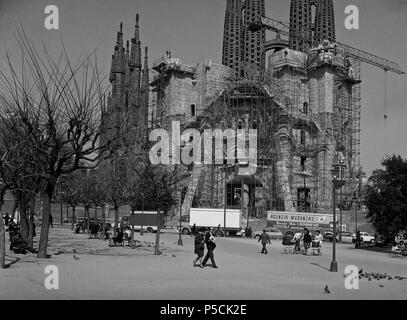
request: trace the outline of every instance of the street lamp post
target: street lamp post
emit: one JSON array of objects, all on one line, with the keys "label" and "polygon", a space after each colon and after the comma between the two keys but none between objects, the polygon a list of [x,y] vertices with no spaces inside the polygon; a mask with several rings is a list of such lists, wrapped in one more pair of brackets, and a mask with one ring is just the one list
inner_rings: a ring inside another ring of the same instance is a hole
[{"label": "street lamp post", "polygon": [[141,221],[140,236],[143,236],[144,232],[143,231],[144,226],[143,225],[144,208],[144,194],[142,194],[142,208],[141,217]]},{"label": "street lamp post", "polygon": [[[182,233],[182,210],[183,194],[183,190],[182,186],[179,181],[177,181],[176,185],[177,187],[178,183],[180,186],[179,191],[180,189],[179,200],[179,234],[178,243],[176,243],[180,246],[183,246]],[[180,167],[176,166],[175,171],[176,169],[176,179],[178,179],[178,169],[180,174],[180,176],[182,172]],[[178,189],[176,186],[176,191]],[[180,151],[181,153],[181,150]]]},{"label": "street lamp post", "polygon": [[342,240],[342,235],[343,229],[342,231],[343,226],[342,228],[343,222],[343,187],[341,187],[341,197],[340,202],[341,200],[340,207],[340,222],[339,237],[339,241],[341,244]]},{"label": "street lamp post", "polygon": [[179,246],[183,246],[182,235],[182,190],[180,194],[180,198],[179,215],[179,235],[178,244]]},{"label": "street lamp post", "polygon": [[224,181],[224,230],[226,230],[226,218],[227,200],[227,167],[225,164],[224,169],[225,176]]},{"label": "street lamp post", "polygon": [[344,181],[346,165],[345,165],[343,160],[340,160],[339,163],[335,163],[331,171],[333,175],[333,243],[332,260],[330,268],[330,272],[338,272],[338,267],[336,259],[336,190],[340,188],[344,185],[345,181]]},{"label": "street lamp post", "polygon": [[62,179],[59,180],[60,190],[60,223],[62,227],[63,225],[63,202],[62,185]]}]

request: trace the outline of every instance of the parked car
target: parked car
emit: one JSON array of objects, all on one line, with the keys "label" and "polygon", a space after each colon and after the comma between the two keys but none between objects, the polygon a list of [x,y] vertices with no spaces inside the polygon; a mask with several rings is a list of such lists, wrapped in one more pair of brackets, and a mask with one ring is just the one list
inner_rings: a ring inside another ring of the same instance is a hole
[{"label": "parked car", "polygon": [[[325,231],[327,232],[323,232],[323,240],[325,241],[332,242],[333,240],[333,232],[331,231]],[[338,240],[338,236],[339,232],[337,230],[336,236],[337,234],[336,240]]]},{"label": "parked car", "polygon": [[381,246],[385,246],[392,242],[390,238],[383,235],[379,235],[375,240],[375,245],[379,247]]},{"label": "parked car", "polygon": [[[270,237],[271,239],[282,240],[283,236],[282,232],[279,229],[275,228],[265,228],[266,232]],[[253,237],[257,239],[259,239],[260,235],[263,234],[263,230],[261,231],[257,231],[253,233]]]},{"label": "parked car", "polygon": [[[375,243],[375,237],[370,235],[369,233],[365,232],[360,232],[361,239],[363,243]],[[353,234],[352,237],[352,242],[356,242],[356,234]]]}]

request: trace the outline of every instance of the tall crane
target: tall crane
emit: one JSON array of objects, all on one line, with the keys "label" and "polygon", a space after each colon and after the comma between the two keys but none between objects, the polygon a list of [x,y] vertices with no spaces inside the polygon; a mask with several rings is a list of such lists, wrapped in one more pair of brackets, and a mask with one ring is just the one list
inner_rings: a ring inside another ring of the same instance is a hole
[{"label": "tall crane", "polygon": [[[334,42],[333,45],[336,45],[337,48],[342,50],[347,57],[365,63],[381,68],[386,72],[390,71],[400,75],[405,74],[405,73],[396,62],[391,61],[359,49],[343,44],[339,42]],[[299,40],[308,42],[313,45],[313,39],[303,34],[295,33],[289,31],[289,27],[284,23],[280,21],[265,17],[261,17],[256,21],[250,24],[248,27],[252,32],[258,31],[262,29],[266,29],[273,32],[277,33],[277,35],[284,35],[289,37],[293,37]]]},{"label": "tall crane", "polygon": [[[332,44],[342,51],[346,57],[361,62],[375,66],[384,70],[385,74],[384,83],[384,113],[385,127],[387,123],[388,116],[387,112],[387,72],[389,71],[401,75],[406,74],[401,68],[398,63],[392,61],[367,52],[363,50],[352,47],[339,42],[333,42]],[[271,18],[261,17],[247,27],[253,32],[265,29],[276,33],[277,35],[276,43],[280,46],[282,42],[280,38],[283,35],[307,42],[313,45],[314,43],[313,39],[306,34],[301,34],[297,32],[290,31],[288,25],[283,22]],[[273,49],[273,45],[269,46],[265,45],[265,51]]]}]

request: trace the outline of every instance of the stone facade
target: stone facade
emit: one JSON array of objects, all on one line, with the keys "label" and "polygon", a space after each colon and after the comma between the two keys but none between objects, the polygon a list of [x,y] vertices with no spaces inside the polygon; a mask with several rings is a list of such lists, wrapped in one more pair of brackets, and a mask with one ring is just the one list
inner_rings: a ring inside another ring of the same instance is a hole
[{"label": "stone facade", "polygon": [[183,64],[181,60],[172,58],[161,59],[154,64],[157,75],[151,84],[157,96],[157,109],[162,110],[161,122],[170,132],[173,119],[180,121],[183,129],[194,128],[200,130],[209,123],[212,128],[223,128],[225,123],[235,129],[241,124],[245,128],[258,128],[258,165],[256,173],[251,176],[240,176],[233,170],[226,173],[223,166],[196,164],[189,166],[190,177],[184,184],[182,212],[187,215],[191,206],[223,208],[226,197],[228,208],[242,208],[242,215],[261,216],[268,210],[324,212],[332,208],[332,165],[338,157],[345,158],[351,155],[351,146],[346,142],[352,139],[352,132],[344,130],[347,121],[352,121],[349,111],[353,85],[359,82],[351,76],[349,63],[341,59],[341,55],[328,42],[311,50],[308,54],[288,49],[276,52],[270,56],[267,71],[267,81],[235,80],[233,69],[210,62],[193,66]]},{"label": "stone facade", "polygon": [[[150,82],[146,48],[143,73],[138,17],[134,36],[125,48],[123,42],[122,25],[119,31],[112,61],[111,81],[112,91],[107,100],[102,119],[105,132],[102,139],[120,135],[125,141],[118,152],[121,157],[127,148],[136,146],[135,158],[128,159],[127,164],[146,160],[146,151],[142,148],[149,124],[147,120],[151,120],[150,127],[164,128],[171,135],[174,121],[181,123],[181,131],[192,128],[202,132],[205,128],[218,129],[246,129],[244,136],[247,145],[247,133],[249,129],[257,129],[257,165],[255,173],[247,176],[238,174],[236,168],[245,164],[236,162],[234,168],[227,168],[226,164],[208,165],[196,162],[188,165],[173,165],[173,169],[188,175],[188,179],[181,182],[175,197],[181,200],[172,211],[188,214],[191,207],[225,207],[242,210],[242,217],[252,216],[263,217],[267,210],[322,212],[332,209],[332,165],[338,158],[345,159],[351,168],[354,155],[354,108],[353,87],[360,83],[352,72],[352,62],[345,59],[343,54],[327,40],[311,49],[300,43],[290,43],[296,50],[286,48],[278,49],[269,56],[267,68],[264,61],[264,30],[248,35],[249,30],[240,29],[243,9],[246,23],[252,22],[264,14],[264,0],[249,0],[244,2],[227,0],[223,57],[224,65],[214,63],[210,60],[194,65],[186,64],[169,53],[153,62],[153,76]],[[318,1],[292,0],[292,19],[309,5],[315,5]],[[241,37],[241,47],[231,40]],[[330,4],[325,0],[325,12]],[[150,103],[150,91],[153,96]],[[304,19],[309,20],[308,14]]]}]

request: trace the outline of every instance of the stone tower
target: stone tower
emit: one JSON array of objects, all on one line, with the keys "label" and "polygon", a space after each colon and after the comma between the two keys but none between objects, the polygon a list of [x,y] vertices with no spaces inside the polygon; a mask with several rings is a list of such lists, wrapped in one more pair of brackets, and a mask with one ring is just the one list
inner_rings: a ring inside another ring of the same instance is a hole
[{"label": "stone tower", "polygon": [[320,44],[324,40],[328,40],[332,42],[336,41],[335,22],[334,7],[333,0],[318,0],[316,2],[315,25],[315,34],[314,39],[315,37],[316,44]]},{"label": "stone tower", "polygon": [[235,76],[238,77],[241,75],[242,66],[243,50],[243,16],[242,12],[243,8],[243,4],[241,0],[227,0],[227,4],[225,16],[224,31],[223,45],[222,60],[222,64],[231,68],[235,70]]},{"label": "stone tower", "polygon": [[248,27],[250,23],[257,21],[261,17],[265,16],[265,0],[245,0],[244,15],[244,51],[243,64],[244,76],[247,78],[251,78],[262,74],[265,69],[265,55],[264,48],[266,40],[265,28],[255,32],[250,31]]},{"label": "stone tower", "polygon": [[[312,33],[312,5],[313,1],[309,0],[291,0],[290,13],[290,32],[289,45],[290,49],[297,51],[306,52],[310,49],[311,45]],[[302,40],[303,38],[311,40],[309,41]]]},{"label": "stone tower", "polygon": [[137,15],[134,35],[130,42],[126,41],[126,47],[124,47],[123,30],[123,26],[121,22],[120,26],[120,30],[117,34],[117,38],[112,57],[110,76],[111,90],[102,111],[102,125],[103,127],[101,137],[102,141],[115,141],[117,149],[118,156],[129,154],[141,155],[145,135],[147,126],[149,102],[149,73],[147,51],[146,47],[144,67],[142,78],[142,65],[141,46],[139,30],[139,15]]}]

